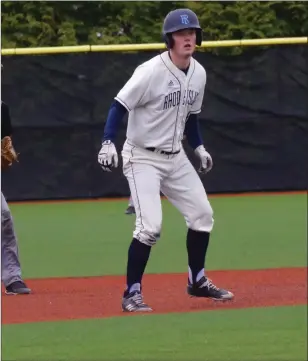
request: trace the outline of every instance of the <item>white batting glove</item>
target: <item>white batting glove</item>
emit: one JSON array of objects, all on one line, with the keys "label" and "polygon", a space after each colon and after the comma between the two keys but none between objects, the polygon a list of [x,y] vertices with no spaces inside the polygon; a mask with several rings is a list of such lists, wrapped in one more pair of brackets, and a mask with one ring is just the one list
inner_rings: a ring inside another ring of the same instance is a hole
[{"label": "white batting glove", "polygon": [[201,145],[195,149],[195,153],[200,159],[200,167],[198,170],[199,173],[203,174],[207,173],[212,169],[213,165],[212,157],[211,156],[206,150],[203,145]]},{"label": "white batting glove", "polygon": [[116,148],[114,144],[109,140],[105,140],[103,143],[98,155],[98,162],[101,166],[104,171],[111,172],[111,167],[117,168],[118,164],[118,156]]}]

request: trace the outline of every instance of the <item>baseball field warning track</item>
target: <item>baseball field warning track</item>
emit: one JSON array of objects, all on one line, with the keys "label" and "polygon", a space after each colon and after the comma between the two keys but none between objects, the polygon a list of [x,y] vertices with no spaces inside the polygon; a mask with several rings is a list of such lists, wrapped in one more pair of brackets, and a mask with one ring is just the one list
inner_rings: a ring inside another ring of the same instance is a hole
[{"label": "baseball field warning track", "polygon": [[[256,307],[303,305],[307,304],[307,267],[302,268],[280,268],[261,270],[219,271],[208,272],[208,275],[218,287],[225,287],[235,293],[235,299],[227,304],[204,299],[189,298],[186,293],[187,274],[152,274],[144,276],[144,293],[145,301],[153,307],[154,313],[193,312],[211,310],[231,309]],[[2,296],[2,324],[9,324],[94,318],[101,318],[131,315],[121,312],[121,298],[125,283],[125,276],[104,276],[100,277],[32,279],[26,281],[32,289],[34,294],[21,296]]]}]

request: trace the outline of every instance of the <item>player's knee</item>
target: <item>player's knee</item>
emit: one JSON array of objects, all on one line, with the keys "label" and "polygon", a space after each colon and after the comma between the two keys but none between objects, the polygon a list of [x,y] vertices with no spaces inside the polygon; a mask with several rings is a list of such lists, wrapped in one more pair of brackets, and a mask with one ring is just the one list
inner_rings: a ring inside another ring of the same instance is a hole
[{"label": "player's knee", "polygon": [[160,237],[160,227],[158,228],[157,226],[157,229],[149,231],[148,231],[144,229],[139,232],[138,233],[136,236],[137,239],[142,243],[146,244],[150,246],[154,246],[159,239]]},{"label": "player's knee", "polygon": [[195,209],[194,213],[188,221],[187,223],[188,227],[196,231],[207,232],[211,232],[213,228],[214,224],[213,214],[213,210],[208,201],[206,203],[202,205],[199,209]]}]

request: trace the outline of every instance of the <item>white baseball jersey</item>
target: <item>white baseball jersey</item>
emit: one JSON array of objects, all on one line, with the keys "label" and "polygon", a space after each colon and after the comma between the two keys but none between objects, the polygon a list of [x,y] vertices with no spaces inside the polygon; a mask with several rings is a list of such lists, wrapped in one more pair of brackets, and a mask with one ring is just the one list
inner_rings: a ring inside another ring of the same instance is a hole
[{"label": "white baseball jersey", "polygon": [[132,144],[144,148],[153,147],[170,152],[175,152],[181,150],[184,130],[186,121],[189,114],[195,114],[200,113],[203,100],[205,84],[206,84],[206,72],[202,65],[192,57],[187,75],[173,64],[167,50],[137,67],[134,73],[115,98],[119,102],[129,111],[127,131],[127,140]]}]

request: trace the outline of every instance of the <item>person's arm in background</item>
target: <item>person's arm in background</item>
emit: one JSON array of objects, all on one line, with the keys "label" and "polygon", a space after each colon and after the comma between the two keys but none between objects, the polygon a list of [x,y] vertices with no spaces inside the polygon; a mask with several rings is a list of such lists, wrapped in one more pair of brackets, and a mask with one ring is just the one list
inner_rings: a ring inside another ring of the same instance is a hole
[{"label": "person's arm in background", "polygon": [[1,138],[2,140],[5,136],[9,136],[11,137],[13,132],[11,118],[9,108],[7,104],[2,101],[1,102]]},{"label": "person's arm in background", "polygon": [[1,169],[4,169],[12,165],[13,161],[18,161],[18,155],[15,150],[12,141],[12,135],[13,131],[9,108],[8,105],[1,101]]}]

